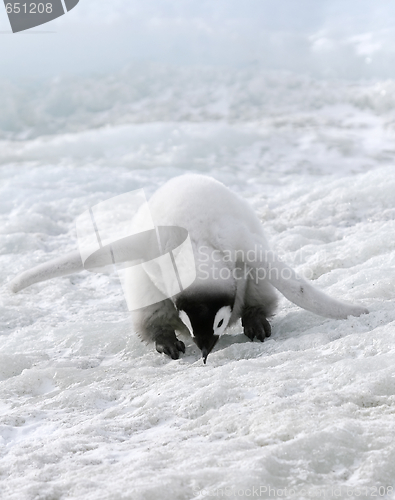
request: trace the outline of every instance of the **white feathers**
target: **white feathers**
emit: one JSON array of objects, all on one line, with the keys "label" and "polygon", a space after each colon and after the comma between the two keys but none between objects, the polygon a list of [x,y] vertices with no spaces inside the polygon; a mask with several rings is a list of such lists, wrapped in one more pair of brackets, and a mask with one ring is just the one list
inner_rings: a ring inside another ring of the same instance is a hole
[{"label": "white feathers", "polygon": [[221,336],[224,332],[228,325],[231,317],[232,311],[230,306],[225,306],[221,308],[220,308],[216,314],[213,325],[214,335],[216,335]]},{"label": "white feathers", "polygon": [[186,312],[182,310],[179,311],[179,316],[181,320],[188,329],[192,337],[194,337],[193,330],[190,320]]}]

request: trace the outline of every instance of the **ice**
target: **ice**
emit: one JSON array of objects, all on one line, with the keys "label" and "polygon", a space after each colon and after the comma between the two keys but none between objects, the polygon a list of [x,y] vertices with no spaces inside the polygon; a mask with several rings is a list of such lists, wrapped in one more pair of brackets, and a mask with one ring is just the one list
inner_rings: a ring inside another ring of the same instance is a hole
[{"label": "ice", "polygon": [[[222,496],[246,498],[257,490],[261,498],[282,497],[303,499],[318,495],[369,498],[375,487],[392,499],[395,456],[394,306],[395,224],[394,116],[393,81],[330,82],[283,72],[256,69],[170,68],[153,66],[138,76],[151,85],[143,96],[127,92],[128,85],[137,84],[133,74],[92,78],[91,104],[84,106],[83,80],[46,82],[49,92],[30,96],[30,116],[7,109],[1,117],[0,170],[0,312],[0,461],[2,498],[19,500],[48,499],[195,499]],[[75,218],[89,207],[123,193],[143,188],[148,196],[165,181],[186,171],[200,172],[219,179],[252,203],[274,248],[284,256],[288,263],[333,297],[364,304],[371,314],[340,321],[316,317],[281,298],[278,311],[272,322],[273,336],[263,343],[247,341],[238,325],[220,339],[205,366],[191,338],[183,337],[187,351],[177,362],[155,352],[154,346],[142,343],[132,330],[121,286],[115,274],[82,273],[38,284],[12,295],[6,284],[19,272],[77,248]],[[77,99],[67,107],[67,120],[53,103],[63,95]],[[119,97],[98,104],[104,91]],[[157,74],[168,75],[163,87],[158,83]],[[16,95],[22,84],[12,83]]]}]

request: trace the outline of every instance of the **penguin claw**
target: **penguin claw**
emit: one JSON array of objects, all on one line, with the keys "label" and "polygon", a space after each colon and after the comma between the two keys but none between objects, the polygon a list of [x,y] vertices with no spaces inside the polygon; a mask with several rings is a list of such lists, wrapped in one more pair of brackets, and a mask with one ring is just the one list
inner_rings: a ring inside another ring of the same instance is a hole
[{"label": "penguin claw", "polygon": [[166,335],[164,334],[159,336],[156,340],[155,345],[157,352],[165,354],[169,356],[174,360],[179,359],[180,352],[185,353],[185,344],[181,341],[176,338],[174,332],[173,335]]},{"label": "penguin claw", "polygon": [[252,342],[255,338],[262,342],[271,335],[271,327],[265,316],[261,312],[257,311],[250,311],[242,317],[242,324],[244,328],[244,333]]},{"label": "penguin claw", "polygon": [[183,342],[178,340],[176,344],[177,349],[181,352],[184,353],[185,353],[185,344]]}]

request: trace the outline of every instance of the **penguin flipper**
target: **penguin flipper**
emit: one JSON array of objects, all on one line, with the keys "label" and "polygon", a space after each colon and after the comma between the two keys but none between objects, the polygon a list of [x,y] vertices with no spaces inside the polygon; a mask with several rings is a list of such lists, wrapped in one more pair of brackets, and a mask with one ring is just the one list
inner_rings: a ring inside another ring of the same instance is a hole
[{"label": "penguin flipper", "polygon": [[10,290],[15,293],[35,283],[44,281],[53,278],[67,275],[82,271],[84,269],[79,251],[74,251],[61,257],[39,265],[33,268],[23,272],[10,281],[8,285]]},{"label": "penguin flipper", "polygon": [[259,238],[252,241],[250,237],[249,241],[251,245],[246,250],[246,256],[249,249],[255,249],[254,255],[265,256],[261,259],[246,259],[246,264],[251,267],[264,270],[265,278],[289,300],[302,308],[321,316],[334,319],[345,319],[349,316],[357,316],[370,313],[365,307],[345,302],[332,298],[314,286],[309,282],[300,276],[290,267],[285,263],[272,251],[267,249],[266,243],[261,241]]},{"label": "penguin flipper", "polygon": [[291,268],[283,262],[278,257],[269,262],[269,281],[274,286],[289,300],[299,306],[309,311],[322,316],[335,319],[345,319],[349,316],[359,316],[363,314],[367,314],[370,312],[365,307],[349,303],[335,299],[326,294],[301,277]]},{"label": "penguin flipper", "polygon": [[156,237],[154,231],[147,231],[142,233],[142,236],[134,235],[115,242],[93,253],[87,258],[83,264],[80,251],[78,250],[71,252],[60,257],[39,265],[18,275],[14,279],[9,282],[9,289],[15,293],[35,283],[83,271],[84,269],[92,271],[101,272],[113,264],[114,253],[115,254],[117,263],[129,263],[136,262],[145,256],[146,247],[155,257],[157,252]]}]

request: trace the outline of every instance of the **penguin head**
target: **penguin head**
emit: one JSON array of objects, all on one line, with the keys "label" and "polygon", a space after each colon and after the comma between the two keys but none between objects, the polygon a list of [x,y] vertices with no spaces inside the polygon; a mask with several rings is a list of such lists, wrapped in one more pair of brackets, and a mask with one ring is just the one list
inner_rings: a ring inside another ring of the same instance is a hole
[{"label": "penguin head", "polygon": [[180,317],[189,329],[195,343],[202,352],[202,357],[205,364],[208,356],[212,350],[220,337],[228,326],[232,311],[232,307],[234,300],[233,296],[225,294],[209,294],[205,295],[199,294],[200,295],[184,297],[177,301],[177,307],[180,312]]}]

